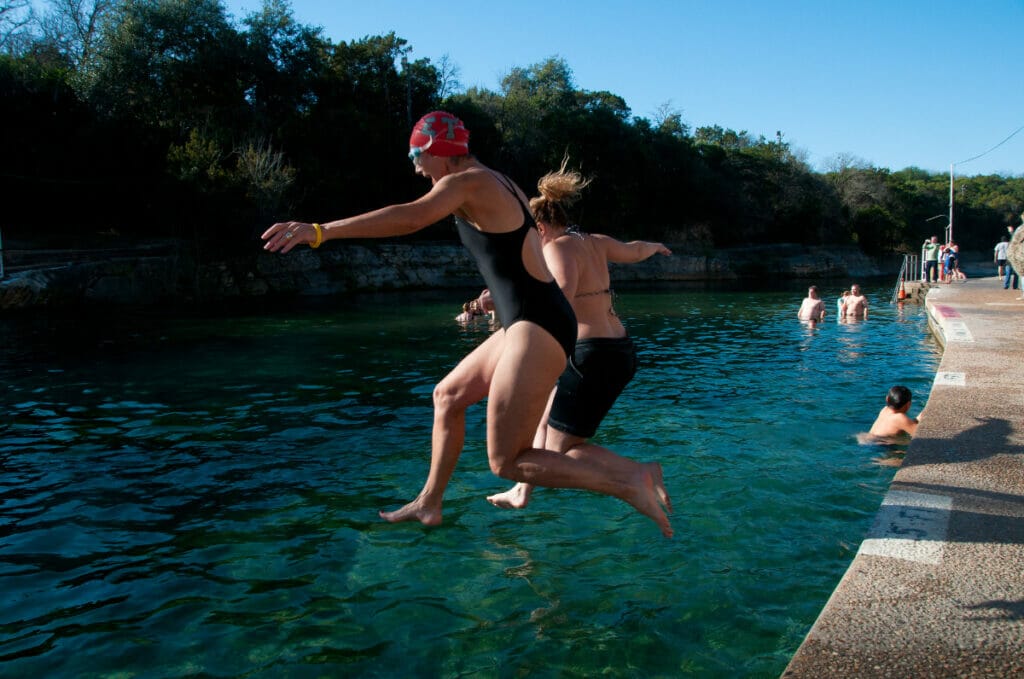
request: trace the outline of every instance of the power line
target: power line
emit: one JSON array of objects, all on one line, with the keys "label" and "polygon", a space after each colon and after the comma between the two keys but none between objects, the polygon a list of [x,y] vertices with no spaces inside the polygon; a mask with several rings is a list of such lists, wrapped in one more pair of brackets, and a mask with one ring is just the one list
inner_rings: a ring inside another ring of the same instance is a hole
[{"label": "power line", "polygon": [[1023,125],[1006,138],[988,150],[971,158],[957,162],[955,165],[959,165],[973,161],[984,156],[1000,147],[1024,129]]}]

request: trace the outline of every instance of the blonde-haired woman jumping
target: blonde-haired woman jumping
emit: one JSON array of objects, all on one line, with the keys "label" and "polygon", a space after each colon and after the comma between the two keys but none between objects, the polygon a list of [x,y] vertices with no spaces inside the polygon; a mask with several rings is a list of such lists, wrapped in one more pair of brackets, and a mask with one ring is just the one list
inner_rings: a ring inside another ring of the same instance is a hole
[{"label": "blonde-haired woman jumping", "polygon": [[[587,460],[609,469],[624,469],[634,463],[588,441],[634,374],[637,362],[634,344],[613,308],[608,263],[638,263],[656,254],[671,255],[671,251],[661,243],[642,241],[622,242],[607,235],[583,233],[571,228],[567,211],[590,181],[576,171],[567,170],[568,159],[564,159],[559,171],[546,174],[538,183],[539,196],[530,199],[530,207],[542,240],[544,260],[572,306],[577,320],[577,340],[567,366],[560,377],[534,440],[534,446],[564,453],[575,459]],[[492,504],[506,508],[523,508],[529,502],[532,486],[521,481],[508,491],[487,497]]]}]

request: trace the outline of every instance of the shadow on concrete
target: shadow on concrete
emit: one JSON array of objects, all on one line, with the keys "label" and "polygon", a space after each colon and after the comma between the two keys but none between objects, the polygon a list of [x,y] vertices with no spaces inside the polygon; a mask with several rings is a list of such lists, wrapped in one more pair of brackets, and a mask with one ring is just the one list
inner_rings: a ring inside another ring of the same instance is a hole
[{"label": "shadow on concrete", "polygon": [[[1024,600],[1011,601],[1005,600],[992,600],[966,607],[967,611],[978,611],[979,615],[970,617],[971,620],[988,621],[994,620],[1015,621],[1024,620]],[[1002,612],[992,614],[997,611]]]},{"label": "shadow on concrete", "polygon": [[[894,481],[890,490],[905,491],[953,498],[952,510],[948,512],[948,531],[941,535],[914,534],[912,529],[910,537],[927,540],[934,539],[950,542],[993,544],[1024,544],[1024,495],[965,488],[961,486],[950,486],[941,484]],[[942,510],[895,505],[889,505],[889,511],[904,515],[928,515]],[[958,509],[958,505],[969,504],[972,509]],[[980,507],[990,511],[978,511]]]},{"label": "shadow on concrete", "polygon": [[[998,545],[1024,545],[1024,518],[1020,515],[966,510],[958,510],[954,501],[953,510],[923,507],[914,505],[888,504],[881,509],[874,525],[866,537],[874,540],[907,539],[919,545],[950,543]],[[929,494],[951,496],[959,489],[934,487]],[[1022,498],[1016,498],[1024,509]],[[898,490],[906,490],[908,486],[901,486]]]},{"label": "shadow on concrete", "polygon": [[1024,446],[1011,443],[1009,438],[1013,432],[1013,426],[1009,421],[999,418],[978,418],[979,425],[964,430],[953,436],[936,439],[922,438],[914,438],[908,449],[908,454],[902,466],[906,468],[929,464],[958,463],[973,462],[989,458],[995,455],[1024,455]]},{"label": "shadow on concrete", "polygon": [[961,498],[965,497],[972,497],[989,502],[1015,504],[1019,505],[1024,513],[1024,495],[966,488],[933,483],[903,482],[896,480],[891,485],[892,489],[904,490],[941,495],[954,495]]}]

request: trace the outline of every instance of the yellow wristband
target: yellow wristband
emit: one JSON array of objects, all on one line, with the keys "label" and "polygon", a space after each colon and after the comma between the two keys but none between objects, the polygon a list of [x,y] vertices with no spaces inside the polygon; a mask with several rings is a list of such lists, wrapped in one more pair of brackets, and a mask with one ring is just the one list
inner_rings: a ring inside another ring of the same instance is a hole
[{"label": "yellow wristband", "polygon": [[323,241],[323,231],[321,225],[317,223],[313,223],[312,225],[316,232],[316,239],[313,243],[309,246],[314,249],[319,247]]}]

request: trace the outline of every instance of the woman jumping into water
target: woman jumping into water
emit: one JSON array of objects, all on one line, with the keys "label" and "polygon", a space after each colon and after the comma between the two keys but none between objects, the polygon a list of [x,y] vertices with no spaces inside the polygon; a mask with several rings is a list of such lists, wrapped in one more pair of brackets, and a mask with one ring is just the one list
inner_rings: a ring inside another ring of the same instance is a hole
[{"label": "woman jumping into water", "polygon": [[[671,256],[671,251],[661,243],[641,241],[622,242],[604,234],[588,234],[570,229],[567,209],[589,183],[579,172],[566,170],[567,158],[558,171],[547,174],[538,183],[539,196],[530,199],[530,208],[540,234],[545,261],[574,310],[577,320],[578,339],[535,437],[534,445],[609,466],[626,459],[588,442],[625,387],[634,376],[637,362],[635,346],[612,306],[609,263],[638,263],[658,254]],[[524,508],[530,500],[532,485],[521,482],[505,492],[487,497],[493,505],[506,508]]]},{"label": "woman jumping into water", "polygon": [[410,137],[410,156],[417,174],[430,178],[433,188],[417,200],[322,224],[289,221],[272,225],[263,235],[266,251],[287,253],[300,243],[316,247],[330,239],[384,237],[411,234],[454,213],[461,240],[473,256],[491,294],[502,327],[466,356],[435,388],[431,464],[425,484],[417,497],[396,511],[379,513],[386,521],[419,521],[428,526],[442,523],[442,498],[464,444],[465,410],[487,397],[487,451],[490,469],[501,478],[548,487],[584,489],[617,497],[653,520],[668,538],[673,534],[664,508],[671,506],[658,463],[638,463],[618,456],[614,467],[536,447],[532,442],[550,393],[576,342],[576,317],[544,262],[539,235],[522,192],[509,178],[486,167],[469,153],[469,132],[456,116],[438,110],[418,120]]}]

